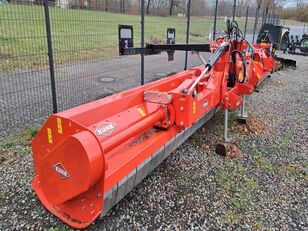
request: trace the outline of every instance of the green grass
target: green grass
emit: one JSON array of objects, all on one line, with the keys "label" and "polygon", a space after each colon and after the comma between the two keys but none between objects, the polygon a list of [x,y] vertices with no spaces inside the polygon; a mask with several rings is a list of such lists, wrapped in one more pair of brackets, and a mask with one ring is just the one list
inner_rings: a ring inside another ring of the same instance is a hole
[{"label": "green grass", "polygon": [[38,128],[32,128],[28,130],[15,136],[8,139],[0,142],[0,165],[4,163],[6,160],[11,158],[10,154],[13,154],[13,157],[17,157],[26,155],[31,153],[31,142],[33,138],[34,138],[38,131]]},{"label": "green grass", "polygon": [[[140,43],[140,16],[97,11],[70,9],[50,8],[51,27],[55,64],[60,64],[101,58],[104,59],[118,56],[118,24],[134,25],[135,46],[137,47]],[[27,5],[3,4],[0,7],[0,42],[1,46],[0,51],[0,71],[4,71],[9,72],[18,70],[48,67],[47,47],[43,6]],[[146,16],[145,25],[145,37],[146,42],[165,42],[166,36],[166,29],[169,27],[176,29],[176,42],[181,43],[185,42],[186,34],[186,19],[175,17],[162,17]],[[191,22],[191,30],[190,43],[207,43],[209,31],[214,19],[205,17],[192,17]],[[225,29],[225,23],[223,19],[219,19],[216,27],[220,30]],[[251,32],[254,18],[249,19],[249,29]],[[239,24],[243,30],[244,20],[239,18]]]},{"label": "green grass", "polygon": [[61,231],[63,229],[56,227],[52,227],[47,230],[49,231]]},{"label": "green grass", "polygon": [[226,207],[225,213],[222,217],[223,222],[229,225],[232,225],[241,223],[247,219],[246,215],[253,212],[256,205],[256,199],[258,195],[259,186],[258,179],[254,176],[247,174],[248,169],[246,165],[244,165],[242,161],[238,160],[226,160],[226,164],[225,169],[222,169],[217,172],[216,180],[218,188],[220,188],[219,195],[221,199],[221,204]]}]

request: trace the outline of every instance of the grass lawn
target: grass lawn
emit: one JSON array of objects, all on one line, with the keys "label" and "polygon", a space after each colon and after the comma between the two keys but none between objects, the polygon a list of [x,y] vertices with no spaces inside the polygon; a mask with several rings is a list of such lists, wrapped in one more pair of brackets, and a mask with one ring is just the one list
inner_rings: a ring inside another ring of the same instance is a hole
[{"label": "grass lawn", "polygon": [[281,19],[281,24],[284,25],[282,24],[286,25],[291,26],[289,25],[302,26],[303,28],[304,24],[307,29],[308,25],[308,24],[303,22],[298,21],[291,19],[285,19],[287,20]]},{"label": "grass lawn", "polygon": [[[118,24],[134,25],[135,47],[140,43],[140,16],[87,10],[50,8],[50,9],[51,27],[55,64],[60,64],[101,58],[105,59],[118,56]],[[47,47],[44,16],[44,10],[42,6],[30,5],[0,4],[0,72],[10,72],[18,70],[41,68],[48,65],[47,52]],[[186,19],[175,17],[162,17],[146,16],[145,29],[146,42],[157,42],[161,43],[165,42],[166,36],[166,30],[168,27],[176,29],[176,39],[177,43],[184,43],[186,36]],[[206,17],[192,17],[191,22],[191,30],[190,43],[207,43],[209,31],[213,23],[213,19]],[[220,31],[225,28],[224,18],[218,20],[217,27]],[[252,31],[254,19],[250,17],[248,26],[248,30]],[[244,18],[238,19],[241,29],[244,30]]]}]

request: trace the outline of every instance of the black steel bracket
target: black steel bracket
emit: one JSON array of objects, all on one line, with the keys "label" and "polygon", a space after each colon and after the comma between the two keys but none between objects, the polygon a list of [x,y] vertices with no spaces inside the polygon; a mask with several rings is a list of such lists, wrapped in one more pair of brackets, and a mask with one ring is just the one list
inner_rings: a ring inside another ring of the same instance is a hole
[{"label": "black steel bracket", "polygon": [[149,55],[160,54],[161,52],[174,51],[185,51],[206,52],[210,52],[210,45],[208,44],[161,44],[163,45],[157,44],[146,44],[146,48],[132,48],[134,47],[126,48],[120,48],[120,55],[129,55],[142,54]]}]

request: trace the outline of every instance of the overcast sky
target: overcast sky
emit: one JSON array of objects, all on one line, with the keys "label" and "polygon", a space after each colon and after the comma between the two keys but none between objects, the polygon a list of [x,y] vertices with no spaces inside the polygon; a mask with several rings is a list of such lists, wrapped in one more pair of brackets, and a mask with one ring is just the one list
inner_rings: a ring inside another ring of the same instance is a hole
[{"label": "overcast sky", "polygon": [[[294,0],[287,0],[285,5],[283,6],[286,8],[291,7],[295,7],[296,6],[296,2],[298,1]],[[308,0],[302,0],[303,3],[307,3],[308,5]]]}]

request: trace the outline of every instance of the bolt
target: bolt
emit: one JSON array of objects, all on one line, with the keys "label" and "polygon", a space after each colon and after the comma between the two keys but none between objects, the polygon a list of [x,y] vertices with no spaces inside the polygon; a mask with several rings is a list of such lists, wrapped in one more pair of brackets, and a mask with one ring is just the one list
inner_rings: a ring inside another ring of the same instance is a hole
[{"label": "bolt", "polygon": [[184,107],[182,105],[180,108],[180,111],[184,111]]},{"label": "bolt", "polygon": [[101,196],[100,192],[98,195],[97,193],[97,198],[100,198]]},{"label": "bolt", "polygon": [[85,210],[85,206],[82,206],[82,210]]}]

